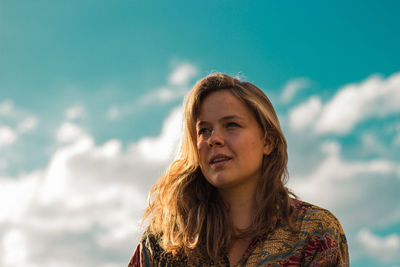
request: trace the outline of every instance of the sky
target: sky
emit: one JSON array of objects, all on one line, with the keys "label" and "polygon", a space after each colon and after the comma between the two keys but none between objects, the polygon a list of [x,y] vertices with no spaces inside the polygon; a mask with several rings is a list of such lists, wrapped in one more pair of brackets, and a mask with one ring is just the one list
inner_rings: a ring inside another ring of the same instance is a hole
[{"label": "sky", "polygon": [[288,143],[290,179],[287,185],[303,200],[330,210],[340,221],[348,239],[351,267],[371,266],[400,267],[400,52],[400,3],[396,1],[151,1],[112,1],[19,1],[1,0],[0,5],[0,265],[5,267],[96,266],[107,267],[126,266],[144,228],[139,222],[145,208],[148,191],[175,156],[181,132],[182,104],[186,95],[197,80],[212,72],[222,72],[252,82],[266,93],[275,107]]}]

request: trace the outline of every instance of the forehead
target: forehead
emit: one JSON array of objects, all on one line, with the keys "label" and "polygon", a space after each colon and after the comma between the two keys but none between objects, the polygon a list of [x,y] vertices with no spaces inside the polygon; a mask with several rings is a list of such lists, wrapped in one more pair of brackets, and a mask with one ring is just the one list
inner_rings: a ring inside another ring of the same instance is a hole
[{"label": "forehead", "polygon": [[206,96],[201,103],[198,118],[197,116],[197,121],[202,120],[206,120],[218,119],[219,117],[223,117],[236,115],[242,117],[248,117],[252,118],[253,116],[251,112],[247,106],[239,99],[227,90],[223,90],[214,92]]}]

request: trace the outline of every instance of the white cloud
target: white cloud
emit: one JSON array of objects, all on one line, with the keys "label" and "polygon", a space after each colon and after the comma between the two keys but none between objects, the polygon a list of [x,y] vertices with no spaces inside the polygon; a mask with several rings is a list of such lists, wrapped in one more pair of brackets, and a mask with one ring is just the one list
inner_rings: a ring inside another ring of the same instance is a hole
[{"label": "white cloud", "polygon": [[14,109],[14,106],[11,100],[6,100],[0,103],[0,115],[2,115],[2,116],[10,114]]},{"label": "white cloud", "polygon": [[2,255],[4,255],[3,259],[2,266],[8,267],[8,266],[12,267],[17,266],[26,266],[27,250],[27,246],[24,234],[20,230],[16,229],[9,229],[4,235],[2,239],[2,248],[3,252]]},{"label": "white cloud", "polygon": [[293,79],[287,82],[282,90],[281,99],[282,102],[285,103],[289,103],[293,98],[298,91],[309,86],[310,85],[310,81],[306,78],[296,78],[298,79]]},{"label": "white cloud", "polygon": [[[396,162],[391,161],[384,159],[376,159],[365,161],[351,161],[343,159],[341,155],[341,146],[335,142],[326,142],[321,145],[321,149],[325,155],[320,162],[315,162],[316,168],[303,175],[293,175],[289,180],[288,186],[302,199],[306,201],[338,212],[344,219],[345,225],[351,228],[360,225],[366,225],[366,222],[373,226],[380,225],[387,223],[392,223],[400,219],[400,208],[392,201],[398,197],[396,189],[400,184],[398,173],[398,168]],[[378,197],[378,192],[385,192],[385,196],[379,195]],[[379,198],[378,202],[375,200]]]},{"label": "white cloud", "polygon": [[[181,134],[181,108],[175,108],[166,119],[159,137],[145,137],[133,144],[125,145],[119,140],[113,139],[101,144],[96,144],[95,140],[81,127],[70,122],[63,123],[56,133],[58,147],[44,168],[18,177],[0,177],[0,231],[1,253],[7,249],[12,252],[13,244],[20,244],[24,249],[22,266],[86,266],[121,266],[121,261],[128,260],[143,229],[139,228],[138,221],[145,208],[147,192],[173,157]],[[400,167],[395,162],[385,159],[360,160],[356,161],[346,159],[341,151],[341,145],[335,142],[326,142],[321,147],[323,155],[315,163],[316,168],[308,171],[304,174],[291,177],[289,186],[304,200],[331,209],[348,228],[358,230],[360,225],[368,227],[400,221],[400,207],[396,201],[400,174]],[[316,110],[323,109],[320,98],[309,99],[296,121],[302,121],[298,129],[306,129],[302,125],[315,126]],[[117,117],[127,110],[122,107],[115,107]],[[14,267],[20,264],[12,264],[16,257],[11,257],[6,260]],[[164,92],[164,101],[169,101],[170,94]],[[380,239],[383,246],[387,246],[386,237]],[[371,141],[367,136],[363,142],[367,143]],[[7,233],[14,233],[18,233],[5,238]],[[391,178],[398,175],[396,182]],[[53,253],[47,253],[50,246]],[[105,259],[116,259],[109,262]],[[310,153],[318,154],[310,149]]]},{"label": "white cloud", "polygon": [[8,126],[0,126],[0,148],[3,147],[9,146],[15,143],[16,139],[17,139],[17,135],[14,130],[13,130]]},{"label": "white cloud", "polygon": [[400,73],[396,73],[385,79],[378,76],[373,76],[358,84],[353,84],[347,85],[340,89],[336,95],[325,105],[318,120],[315,125],[315,128],[318,133],[330,133],[345,134],[352,130],[357,124],[368,118],[373,117],[377,118],[392,114],[400,113]]},{"label": "white cloud", "polygon": [[69,122],[64,122],[61,126],[57,131],[56,136],[57,140],[61,142],[71,142],[81,138],[82,137],[86,136],[86,134],[81,128],[74,124]]},{"label": "white cloud", "polygon": [[0,158],[0,171],[3,170],[7,169],[8,165],[8,162],[4,159]]},{"label": "white cloud", "polygon": [[197,75],[198,71],[196,66],[192,64],[188,63],[184,63],[177,66],[171,73],[168,77],[169,85],[161,87],[155,90],[150,91],[138,99],[138,103],[143,106],[156,103],[164,103],[184,97],[187,94],[188,90],[189,83],[194,76]]},{"label": "white cloud", "polygon": [[[0,148],[13,145],[17,140],[21,134],[33,131],[37,127],[38,121],[35,115],[30,114],[22,109],[16,108],[11,100],[6,100],[0,103],[0,116],[6,117],[8,122],[13,128],[7,125],[0,125]],[[2,162],[5,163],[4,159]]]},{"label": "white cloud", "polygon": [[316,118],[321,110],[322,106],[321,100],[315,96],[311,96],[307,102],[303,103],[296,107],[291,110],[289,114],[289,123],[291,128],[296,131],[303,130],[308,128],[312,128],[312,124],[314,123]]},{"label": "white cloud", "polygon": [[[398,250],[394,251],[390,249],[388,238],[380,238],[367,231],[359,232],[360,227],[375,228],[385,228],[400,221],[400,207],[397,202],[400,185],[400,168],[399,163],[394,153],[395,149],[389,145],[396,146],[398,129],[393,128],[392,118],[400,114],[400,73],[396,73],[385,79],[377,76],[373,76],[358,84],[352,84],[344,86],[330,99],[323,101],[317,96],[313,96],[289,111],[288,116],[289,126],[293,131],[289,134],[294,136],[295,149],[291,148],[296,157],[302,157],[306,159],[292,158],[291,175],[288,186],[303,200],[331,210],[339,219],[343,226],[350,244],[351,251],[360,252],[363,258],[371,254],[375,247],[381,246],[383,250],[387,250],[385,258],[393,260],[393,255],[400,254]],[[342,144],[335,141],[326,143],[326,137],[322,134],[346,134],[354,130],[356,126],[369,119],[381,119],[385,121],[386,117],[392,126],[387,123],[378,131],[365,130],[361,133],[355,132],[356,141],[345,140]],[[370,243],[370,247],[360,243],[360,239]],[[348,147],[347,142],[362,143],[358,146],[352,143]],[[372,257],[379,259],[379,251]],[[297,135],[302,130],[302,136]],[[392,238],[391,244],[395,243]],[[400,259],[396,257],[395,262]],[[319,150],[312,147],[319,147]]]},{"label": "white cloud", "polygon": [[396,234],[392,234],[385,237],[381,237],[374,234],[367,228],[364,228],[359,231],[357,238],[358,241],[361,246],[361,248],[365,251],[367,255],[383,262],[387,262],[396,261],[400,260],[400,236]]},{"label": "white cloud", "polygon": [[392,143],[394,144],[392,145],[399,146],[400,146],[400,133],[398,133],[394,138]]},{"label": "white cloud", "polygon": [[57,150],[51,159],[44,178],[44,182],[40,199],[41,203],[46,204],[48,203],[64,197],[68,189],[68,178],[71,173],[69,163],[69,159],[75,155],[86,152],[93,147],[94,141],[90,136],[85,135],[81,129],[74,125],[64,124],[57,134],[59,140],[73,143]]},{"label": "white cloud", "polygon": [[109,107],[106,114],[106,118],[110,120],[115,120],[127,115],[127,114],[131,114],[148,107],[148,106],[163,105],[174,101],[183,99],[190,89],[190,83],[197,74],[199,69],[195,65],[188,63],[182,63],[184,64],[177,65],[168,76],[168,84],[148,90],[132,102],[125,104],[116,105]]},{"label": "white cloud", "polygon": [[176,88],[162,87],[160,88],[155,90],[149,91],[149,92],[138,99],[138,103],[142,106],[145,106],[151,104],[160,103],[164,103],[169,102],[173,100],[182,98],[187,92],[186,88]]},{"label": "white cloud", "polygon": [[[154,138],[145,138],[124,148],[120,140],[112,139],[100,145],[95,144],[94,139],[78,126],[69,122],[63,123],[56,134],[60,147],[56,149],[46,168],[18,177],[0,177],[0,241],[4,242],[3,250],[11,251],[7,260],[10,266],[53,266],[62,261],[63,266],[121,266],[119,259],[128,260],[138,241],[139,235],[144,230],[137,225],[146,205],[146,197],[150,188],[155,182],[174,155],[179,141],[181,107],[173,110],[165,121],[161,135]],[[23,246],[25,256],[17,259],[15,248],[15,244]],[[100,252],[118,260],[108,262],[102,258],[96,257]],[[19,234],[3,237],[17,227]],[[48,248],[52,246],[52,253],[48,253]]]},{"label": "white cloud", "polygon": [[26,118],[22,121],[22,122],[18,124],[17,129],[18,132],[20,133],[24,133],[29,132],[33,130],[37,127],[38,121],[36,117],[34,116],[30,116]]},{"label": "white cloud", "polygon": [[182,134],[182,127],[181,123],[182,119],[182,107],[178,107],[173,110],[170,115],[165,122],[160,136],[156,138],[144,138],[139,141],[136,146],[140,154],[145,158],[152,161],[157,161],[164,162],[169,159],[174,152],[177,152],[175,148],[176,148]]},{"label": "white cloud", "polygon": [[80,118],[84,116],[85,112],[85,110],[83,106],[81,105],[77,105],[69,108],[65,111],[65,117],[70,120],[72,120]]},{"label": "white cloud", "polygon": [[162,101],[168,101],[174,98],[173,92],[167,88],[162,88],[158,90],[157,93],[158,98]]},{"label": "white cloud", "polygon": [[367,151],[375,152],[383,154],[385,153],[387,149],[386,148],[382,141],[377,135],[371,132],[367,133],[363,133],[361,136],[362,143],[363,147],[367,149]]},{"label": "white cloud", "polygon": [[[291,122],[294,130],[304,129],[309,126],[318,134],[332,133],[339,134],[345,134],[351,131],[359,123],[369,118],[377,118],[400,113],[400,81],[400,73],[396,73],[385,79],[378,76],[371,76],[361,83],[350,84],[340,88],[334,97],[321,107],[319,101],[315,97],[311,97],[306,103],[301,104],[290,111]],[[309,115],[313,118],[312,123],[310,123]],[[299,122],[296,122],[295,118],[300,118]],[[318,115],[314,114],[318,111]]]},{"label": "white cloud", "polygon": [[185,63],[176,67],[169,76],[168,80],[171,85],[178,86],[183,86],[187,85],[190,80],[198,73],[197,67],[189,63]]},{"label": "white cloud", "polygon": [[107,111],[106,117],[111,120],[113,120],[117,119],[121,116],[121,112],[120,108],[116,107],[117,106],[114,106],[110,107]]},{"label": "white cloud", "polygon": [[5,178],[5,177],[0,178],[0,224],[5,221],[12,222],[19,222],[27,212],[37,191],[38,187],[39,180],[43,173],[39,171],[35,171],[27,175],[23,175],[23,176],[16,179]]}]

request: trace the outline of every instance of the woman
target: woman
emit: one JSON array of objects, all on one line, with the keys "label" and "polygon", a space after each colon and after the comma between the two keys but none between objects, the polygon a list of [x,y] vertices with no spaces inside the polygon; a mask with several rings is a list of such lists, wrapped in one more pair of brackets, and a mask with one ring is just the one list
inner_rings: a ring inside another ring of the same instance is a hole
[{"label": "woman", "polygon": [[205,77],[196,84],[187,98],[184,114],[184,133],[179,153],[166,172],[152,189],[150,193],[152,197],[144,216],[149,219],[149,226],[145,232],[128,266],[348,266],[348,255],[346,239],[338,220],[328,211],[307,203],[299,201],[284,185],[287,178],[287,145],[272,104],[264,93],[251,83],[242,81],[220,73],[216,73]]}]

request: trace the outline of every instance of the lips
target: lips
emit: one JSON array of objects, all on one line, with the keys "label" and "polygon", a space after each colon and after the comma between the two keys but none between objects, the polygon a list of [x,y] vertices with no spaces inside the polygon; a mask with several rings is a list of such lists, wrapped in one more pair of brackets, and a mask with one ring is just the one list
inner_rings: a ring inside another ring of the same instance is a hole
[{"label": "lips", "polygon": [[218,164],[219,165],[223,163],[232,159],[233,158],[226,155],[222,154],[218,154],[214,156],[210,159],[209,163],[210,165],[214,165]]}]

